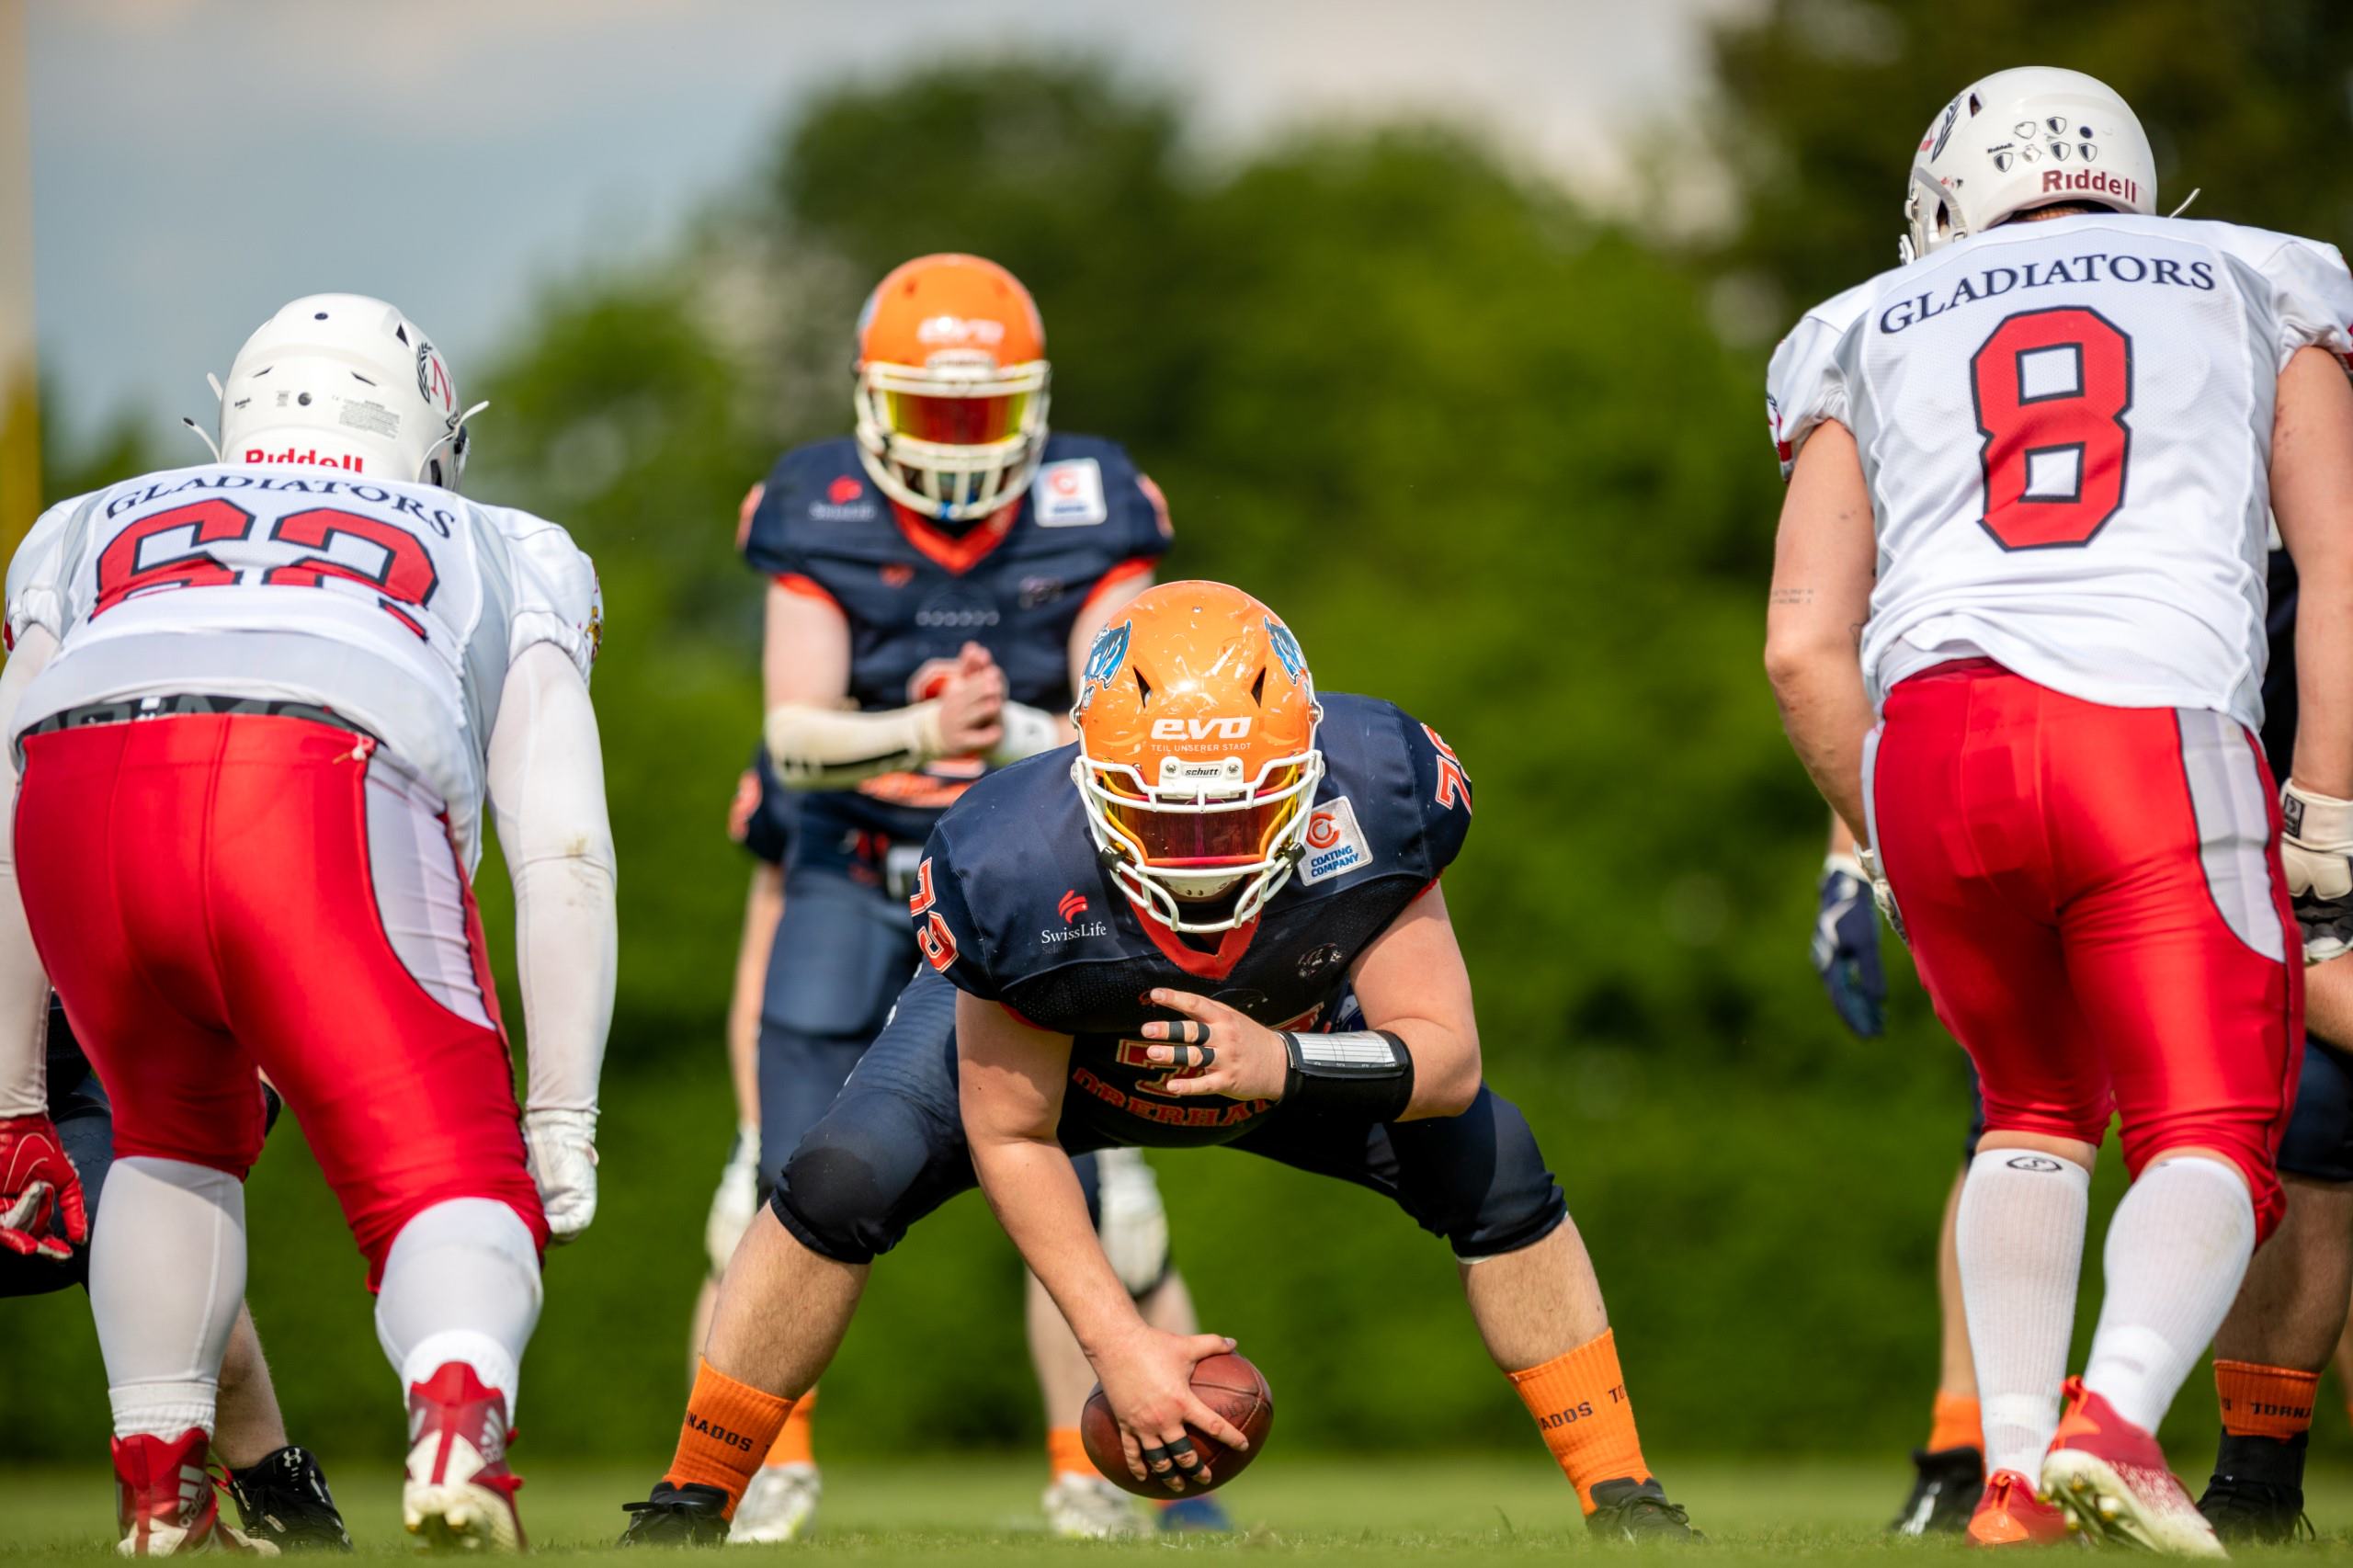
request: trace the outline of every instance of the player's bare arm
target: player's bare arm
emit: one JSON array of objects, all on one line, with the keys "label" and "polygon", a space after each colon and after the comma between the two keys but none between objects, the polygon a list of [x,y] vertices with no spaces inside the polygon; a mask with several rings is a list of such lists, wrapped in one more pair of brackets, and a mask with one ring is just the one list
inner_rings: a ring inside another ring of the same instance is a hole
[{"label": "player's bare arm", "polygon": [[2295,563],[2300,590],[2295,634],[2298,710],[2291,772],[2283,790],[2282,863],[2305,935],[2306,957],[2318,961],[2346,953],[2347,903],[2353,895],[2353,691],[2342,673],[2353,665],[2353,534],[2345,520],[2353,514],[2353,389],[2335,354],[2309,346],[2293,355],[2279,381],[2271,454],[2272,504],[2282,540]]},{"label": "player's bare arm", "polygon": [[1004,676],[984,647],[967,642],[937,696],[893,710],[858,712],[849,706],[851,641],[849,621],[840,607],[824,595],[772,582],[767,591],[763,661],[767,745],[785,782],[797,789],[837,789],[875,774],[912,767],[938,757],[987,752],[1003,735]]},{"label": "player's bare arm", "polygon": [[1064,1315],[1097,1371],[1120,1426],[1130,1469],[1137,1477],[1158,1476],[1173,1493],[1187,1491],[1186,1473],[1210,1479],[1184,1430],[1188,1423],[1236,1449],[1247,1449],[1247,1439],[1199,1399],[1190,1387],[1191,1369],[1203,1358],[1233,1349],[1233,1341],[1214,1335],[1176,1335],[1149,1327],[1100,1248],[1074,1169],[1056,1138],[1072,1039],[1028,1028],[994,1004],[960,994],[956,1009],[961,1106],[975,1173],[1002,1225]]},{"label": "player's bare arm", "polygon": [[1859,656],[1859,635],[1869,616],[1875,553],[1872,505],[1853,437],[1842,425],[1827,421],[1814,430],[1797,456],[1779,523],[1768,609],[1766,663],[1789,736],[1802,764],[1838,817],[1851,828],[1865,821],[1860,767],[1863,743],[1874,721]]},{"label": "player's bare arm", "polygon": [[[1411,1096],[1397,1121],[1461,1115],[1476,1097],[1482,1079],[1481,1057],[1470,981],[1440,889],[1434,885],[1422,893],[1367,947],[1349,975],[1370,1031],[1396,1037],[1410,1060]],[[1218,1095],[1236,1099],[1281,1099],[1291,1085],[1297,1053],[1348,1037],[1287,1037],[1209,997],[1165,988],[1153,993],[1151,1001],[1182,1014],[1179,1020],[1142,1025],[1147,1050],[1150,1060],[1180,1069],[1165,1091],[1178,1096]]]}]

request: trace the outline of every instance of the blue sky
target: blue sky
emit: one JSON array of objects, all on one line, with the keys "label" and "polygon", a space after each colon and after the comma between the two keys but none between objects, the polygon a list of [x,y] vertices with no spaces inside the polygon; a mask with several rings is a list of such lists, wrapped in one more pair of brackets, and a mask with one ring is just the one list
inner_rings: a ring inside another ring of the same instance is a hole
[{"label": "blue sky", "polygon": [[921,62],[1044,49],[1094,54],[1187,96],[1212,156],[1309,119],[1443,115],[1479,126],[1531,165],[1604,196],[1623,176],[1628,148],[1683,108],[1700,75],[1699,20],[1742,0],[865,0],[837,4],[692,0],[32,0],[28,20],[34,160],[37,315],[43,365],[74,425],[128,404],[164,417],[210,411],[204,372],[225,369],[242,337],[289,297],[328,289],[382,294],[434,332],[460,374],[505,340],[540,279],[653,251],[765,151],[777,126],[813,91]]}]

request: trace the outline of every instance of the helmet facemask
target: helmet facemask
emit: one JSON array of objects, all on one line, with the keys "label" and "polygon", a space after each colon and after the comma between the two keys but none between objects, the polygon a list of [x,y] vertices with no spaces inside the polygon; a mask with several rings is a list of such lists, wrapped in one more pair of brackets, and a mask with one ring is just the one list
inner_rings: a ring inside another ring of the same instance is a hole
[{"label": "helmet facemask", "polygon": [[1135,767],[1088,757],[1083,742],[1071,771],[1102,859],[1114,881],[1131,899],[1176,934],[1214,934],[1249,924],[1289,881],[1303,853],[1312,801],[1325,770],[1320,748],[1267,760],[1249,778],[1241,758],[1160,757],[1159,781],[1148,784]]},{"label": "helmet facemask", "polygon": [[953,353],[936,356],[928,368],[870,362],[859,369],[857,386],[857,437],[868,476],[884,494],[937,523],[982,521],[1019,497],[1035,475],[1045,443],[1049,368],[1044,360],[1002,367],[982,353],[961,364]]}]

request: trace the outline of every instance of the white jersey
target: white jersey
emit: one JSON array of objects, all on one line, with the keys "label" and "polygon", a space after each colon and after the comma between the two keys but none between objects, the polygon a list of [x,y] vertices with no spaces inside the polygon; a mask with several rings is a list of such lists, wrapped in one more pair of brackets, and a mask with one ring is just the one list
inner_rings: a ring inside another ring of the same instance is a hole
[{"label": "white jersey", "polygon": [[150,475],[63,503],[41,516],[6,574],[6,625],[11,643],[36,624],[58,638],[60,652],[24,691],[10,744],[40,721],[79,708],[184,695],[291,701],[323,707],[369,732],[443,798],[451,831],[470,869],[478,857],[488,743],[510,663],[533,642],[552,642],[588,677],[600,637],[600,600],[592,564],[560,527],[520,511],[481,505],[426,483],[366,482],[301,465],[204,465]]},{"label": "white jersey", "polygon": [[1985,656],[2050,688],[2102,705],[2211,709],[2258,728],[2265,657],[2265,555],[2270,534],[2268,471],[2278,375],[2305,346],[2353,354],[2353,278],[2332,245],[2225,223],[2099,214],[2008,224],[1950,244],[1836,297],[1808,314],[1776,351],[1768,375],[1768,412],[1785,477],[1812,428],[1836,420],[1855,435],[1874,505],[1879,569],[1861,651],[1873,703],[1905,676],[1953,657]]}]

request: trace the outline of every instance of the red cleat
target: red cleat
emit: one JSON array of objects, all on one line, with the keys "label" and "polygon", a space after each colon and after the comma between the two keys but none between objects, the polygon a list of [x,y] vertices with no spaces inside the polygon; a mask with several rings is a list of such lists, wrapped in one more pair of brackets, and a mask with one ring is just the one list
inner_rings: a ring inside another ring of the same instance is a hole
[{"label": "red cleat", "polygon": [[2029,1480],[2014,1470],[1996,1471],[1989,1480],[1966,1528],[1966,1538],[1972,1547],[2044,1546],[2063,1542],[2068,1533],[2066,1517],[2059,1508],[2039,1499]]},{"label": "red cleat", "polygon": [[404,1528],[423,1546],[442,1551],[523,1551],[526,1542],[513,1494],[522,1484],[503,1461],[506,1446],[512,1438],[504,1394],[484,1386],[466,1364],[451,1361],[409,1390],[410,1442],[403,1499]]},{"label": "red cleat", "polygon": [[210,1435],[193,1426],[173,1440],[144,1435],[113,1440],[112,1456],[118,1488],[119,1553],[127,1557],[172,1554],[211,1550],[267,1556],[279,1554],[275,1544],[250,1539],[221,1520],[215,1486],[205,1467]]},{"label": "red cleat", "polygon": [[2103,1397],[2086,1390],[2078,1378],[2064,1385],[2068,1403],[2041,1471],[2041,1492],[2065,1512],[2072,1526],[2095,1541],[2125,1544],[2170,1554],[2219,1558],[2228,1555],[2182,1484],[2174,1477],[2154,1436],[2120,1417]]}]

